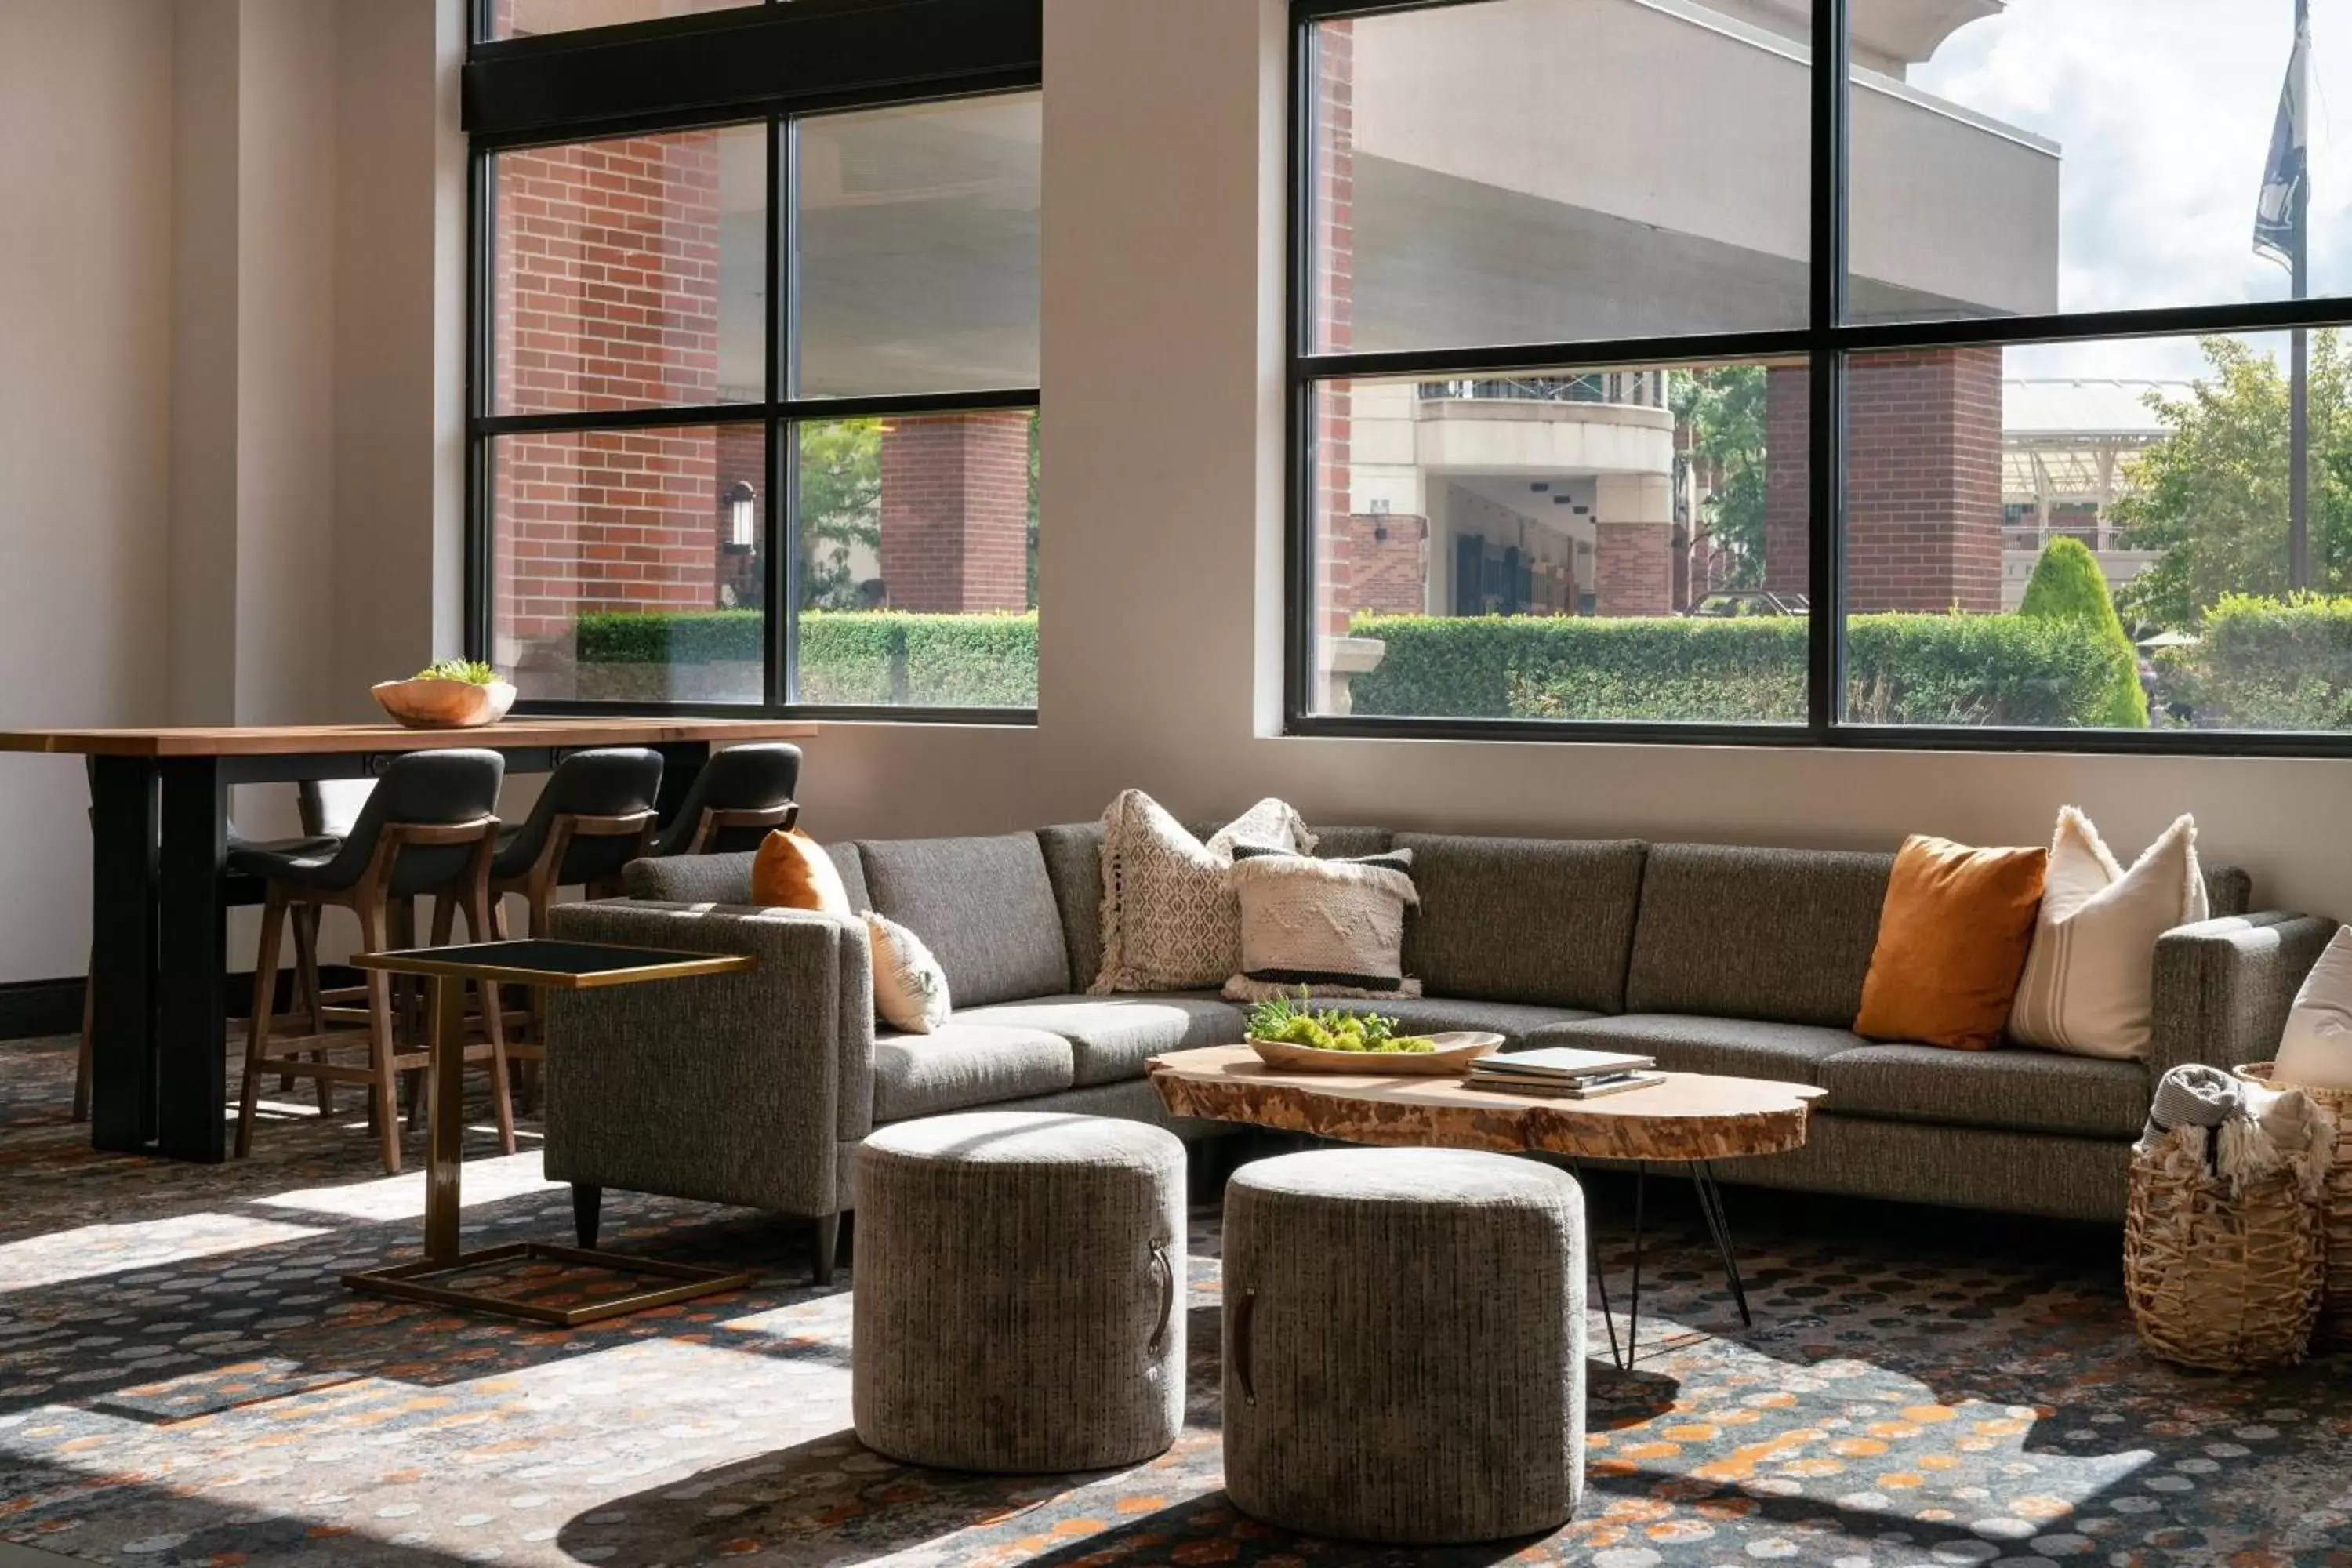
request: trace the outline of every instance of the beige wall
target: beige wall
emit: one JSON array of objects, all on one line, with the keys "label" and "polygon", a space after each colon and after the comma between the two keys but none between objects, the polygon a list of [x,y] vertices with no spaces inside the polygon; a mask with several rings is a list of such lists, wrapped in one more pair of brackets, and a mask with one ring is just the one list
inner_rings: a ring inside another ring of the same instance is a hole
[{"label": "beige wall", "polygon": [[[170,405],[172,58],[168,0],[0,0],[0,725],[152,722],[163,717],[164,591],[168,472],[163,439]],[[69,760],[0,757],[0,794],[12,829],[0,837],[0,980],[80,973],[87,947],[87,794],[79,766]]]},{"label": "beige wall", "polygon": [[[0,696],[0,726],[345,718],[367,713],[366,683],[459,647],[464,165],[455,105],[460,0],[0,0],[0,529],[10,570],[0,575],[0,654],[18,675]],[[87,793],[78,758],[0,757],[0,792],[20,830],[0,845],[0,982],[81,973],[88,939]],[[283,789],[239,791],[239,825],[254,832],[291,828],[291,802]]]}]

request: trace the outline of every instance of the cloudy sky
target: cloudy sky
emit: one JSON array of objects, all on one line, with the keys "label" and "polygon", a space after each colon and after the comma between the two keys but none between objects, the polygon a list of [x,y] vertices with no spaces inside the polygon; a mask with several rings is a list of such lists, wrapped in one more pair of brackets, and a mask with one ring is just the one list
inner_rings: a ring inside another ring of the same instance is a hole
[{"label": "cloudy sky", "polygon": [[[1912,85],[2054,141],[2063,147],[2060,306],[2068,310],[2217,303],[2286,297],[2286,272],[2251,250],[2254,209],[2293,35],[2294,0],[2009,0],[2004,14],[1965,26],[1908,76]],[[2313,292],[2352,291],[2352,248],[2344,217],[2352,205],[2352,0],[2313,0]],[[2193,374],[2202,362],[2191,344],[2166,342],[2011,351],[2010,374],[2173,375]]]}]

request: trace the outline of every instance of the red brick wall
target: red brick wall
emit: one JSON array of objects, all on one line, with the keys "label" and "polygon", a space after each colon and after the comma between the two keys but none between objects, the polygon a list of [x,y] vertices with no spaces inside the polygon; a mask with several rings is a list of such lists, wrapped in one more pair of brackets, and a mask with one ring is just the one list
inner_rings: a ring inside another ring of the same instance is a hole
[{"label": "red brick wall", "polygon": [[1601,616],[1653,616],[1673,614],[1674,574],[1669,525],[1662,522],[1619,523],[1595,520],[1595,614]]},{"label": "red brick wall", "polygon": [[992,412],[967,415],[893,419],[881,440],[881,567],[891,609],[939,612],[1019,611],[1028,607],[1028,474],[1031,416],[1023,412]]},{"label": "red brick wall", "polygon": [[[495,348],[499,411],[521,413],[633,408],[713,402],[719,398],[719,132],[688,132],[522,152],[502,156],[498,164]],[[765,441],[757,429],[724,437],[709,428],[617,435],[509,437],[497,444],[497,628],[506,637],[561,637],[577,610],[592,608],[708,608],[718,601],[722,485],[740,468],[764,493],[763,463],[746,455]]]},{"label": "red brick wall", "polygon": [[1349,556],[1349,589],[1344,607],[1349,613],[1419,615],[1424,613],[1430,527],[1426,519],[1416,516],[1356,513],[1339,520]]},{"label": "red brick wall", "polygon": [[[2000,607],[2001,351],[1996,347],[1859,355],[1850,362],[1846,488],[1847,601],[1850,612],[1997,612]],[[1767,586],[1803,593],[1809,581],[1804,447],[1808,378],[1802,370],[1772,370],[1768,383],[1769,486],[1767,508]]]}]

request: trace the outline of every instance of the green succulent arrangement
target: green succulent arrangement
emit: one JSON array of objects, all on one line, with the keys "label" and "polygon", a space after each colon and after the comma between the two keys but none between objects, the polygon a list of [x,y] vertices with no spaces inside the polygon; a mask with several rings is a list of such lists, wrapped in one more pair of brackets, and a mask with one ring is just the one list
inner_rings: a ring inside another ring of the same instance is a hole
[{"label": "green succulent arrangement", "polygon": [[460,659],[446,659],[433,663],[418,672],[414,679],[449,680],[478,686],[487,687],[497,683],[499,678],[492,666],[483,662]]},{"label": "green succulent arrangement", "polygon": [[1325,1050],[1372,1054],[1428,1054],[1437,1049],[1433,1041],[1424,1037],[1395,1035],[1397,1020],[1374,1014],[1313,1009],[1307,1005],[1311,994],[1303,986],[1297,1002],[1284,995],[1254,1005],[1245,1016],[1248,1037]]}]

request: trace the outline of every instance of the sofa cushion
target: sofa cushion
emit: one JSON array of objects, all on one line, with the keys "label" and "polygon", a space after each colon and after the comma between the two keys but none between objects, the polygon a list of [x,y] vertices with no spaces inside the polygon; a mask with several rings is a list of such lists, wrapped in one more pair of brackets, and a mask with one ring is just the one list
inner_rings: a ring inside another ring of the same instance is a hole
[{"label": "sofa cushion", "polygon": [[1210,994],[1127,994],[1116,996],[1064,995],[957,1012],[956,1022],[1044,1030],[1067,1038],[1074,1051],[1076,1084],[1086,1087],[1141,1077],[1145,1059],[1169,1051],[1238,1043],[1243,1037],[1242,1009]]},{"label": "sofa cushion", "polygon": [[948,978],[951,998],[958,1010],[1000,1002],[1060,994],[1068,988],[1069,965],[1058,907],[1036,834],[1022,833],[1001,837],[859,842],[858,847],[874,910],[914,931],[929,947]]},{"label": "sofa cushion", "polygon": [[[646,902],[709,903],[748,907],[752,904],[752,873],[757,851],[649,858],[634,860],[624,868],[622,880],[625,896]],[[840,875],[854,911],[863,911],[871,902],[856,846],[849,842],[837,842],[824,847]]]},{"label": "sofa cushion", "polygon": [[1587,1010],[1494,1001],[1422,996],[1418,998],[1314,999],[1313,1007],[1374,1013],[1397,1019],[1401,1033],[1423,1035],[1463,1030],[1492,1031],[1506,1036],[1505,1050],[1517,1048],[1538,1030],[1596,1016]]},{"label": "sofa cushion", "polygon": [[1102,948],[1101,903],[1103,890],[1100,860],[1107,830],[1100,821],[1047,826],[1036,834],[1055,900],[1068,957],[1067,991],[1085,992],[1099,974]]},{"label": "sofa cushion", "polygon": [[1644,847],[1638,842],[1524,839],[1404,833],[1394,836],[1392,847],[1412,850],[1420,910],[1406,924],[1403,955],[1406,972],[1435,994],[1614,1013],[1623,1005],[1625,972],[1642,882]]},{"label": "sofa cushion", "polygon": [[1866,1045],[1832,1056],[1821,1064],[1819,1082],[1831,1091],[1822,1107],[1842,1114],[1999,1129],[2135,1139],[2143,1129],[2151,1094],[2147,1073],[2139,1062],[2076,1057],[2017,1047],[1962,1054],[1927,1045]]},{"label": "sofa cushion", "polygon": [[873,1120],[879,1123],[952,1111],[1071,1088],[1075,1073],[1073,1048],[1066,1039],[1045,1030],[971,1024],[958,1016],[939,1031],[924,1036],[885,1034],[876,1038],[873,1063]]},{"label": "sofa cushion", "polygon": [[1752,1018],[1844,1029],[1856,1019],[1893,862],[1892,855],[1690,845],[1652,845],[1648,851],[1622,1011],[1633,1014],[1677,1014]]},{"label": "sofa cushion", "polygon": [[1598,1019],[1546,1029],[1527,1040],[1528,1049],[1558,1047],[1613,1049],[1654,1056],[1663,1069],[1819,1085],[1822,1064],[1837,1054],[1866,1044],[1860,1037],[1843,1028],[1697,1016],[1634,1015]]}]

